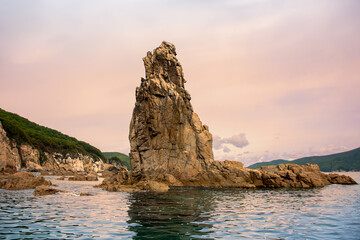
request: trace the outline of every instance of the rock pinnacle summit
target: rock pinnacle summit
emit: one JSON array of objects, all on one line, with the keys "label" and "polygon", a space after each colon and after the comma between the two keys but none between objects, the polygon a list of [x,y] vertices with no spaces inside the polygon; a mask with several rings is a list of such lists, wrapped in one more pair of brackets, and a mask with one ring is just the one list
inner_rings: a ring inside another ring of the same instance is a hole
[{"label": "rock pinnacle summit", "polygon": [[182,67],[176,56],[176,50],[173,44],[166,42],[162,42],[162,44],[152,52],[148,52],[143,59],[145,67],[146,78],[141,80],[141,85],[136,90],[136,101],[130,126],[130,133],[129,137],[131,149],[130,158],[133,171],[133,175],[139,175],[171,183],[181,182],[185,182],[189,183],[200,180],[202,175],[213,161],[212,142],[212,136],[207,126],[202,124],[197,114],[194,112],[190,102],[191,96],[185,89],[185,81]]}]

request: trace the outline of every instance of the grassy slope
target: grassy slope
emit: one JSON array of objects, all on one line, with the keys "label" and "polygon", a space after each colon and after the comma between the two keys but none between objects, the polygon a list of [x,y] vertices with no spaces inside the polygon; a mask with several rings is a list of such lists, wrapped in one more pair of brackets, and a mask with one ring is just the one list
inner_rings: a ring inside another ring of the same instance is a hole
[{"label": "grassy slope", "polygon": [[38,149],[42,152],[47,152],[51,153],[55,152],[64,153],[81,153],[95,157],[96,160],[98,156],[100,159],[105,159],[104,155],[102,154],[100,150],[83,141],[79,141],[75,138],[65,135],[55,130],[45,127],[41,126],[22,117],[16,114],[8,112],[4,110],[0,109],[0,120],[6,132],[8,137],[15,140],[19,144],[23,143],[27,143]]},{"label": "grassy slope", "polygon": [[128,170],[131,170],[131,168],[129,156],[126,155],[118,152],[103,152],[103,155],[108,159],[116,157],[119,158],[122,163],[126,166]]},{"label": "grassy slope", "polygon": [[256,163],[248,167],[254,169],[258,168],[261,166],[276,165],[280,163],[293,163],[301,165],[305,165],[307,163],[318,164],[321,170],[327,172],[344,170],[342,171],[360,171],[360,148],[358,148],[353,150],[345,152],[334,154],[323,156],[318,156],[308,157],[297,159],[292,161],[282,160],[276,160],[268,162]]}]

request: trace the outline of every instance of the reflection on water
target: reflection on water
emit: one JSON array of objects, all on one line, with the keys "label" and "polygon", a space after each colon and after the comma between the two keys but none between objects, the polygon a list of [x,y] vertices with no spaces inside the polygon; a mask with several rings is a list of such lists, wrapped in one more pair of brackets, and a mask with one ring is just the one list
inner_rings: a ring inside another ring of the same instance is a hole
[{"label": "reflection on water", "polygon": [[[53,182],[69,192],[40,197],[34,197],[31,190],[9,191],[0,189],[0,239],[22,239],[26,238],[35,239],[359,239],[360,233],[360,185],[350,186],[333,185],[318,189],[300,190],[258,190],[175,188],[166,193],[154,193],[142,192],[132,193],[108,192],[91,187],[99,182],[78,182],[58,181],[50,177]],[[79,192],[89,192],[95,196],[79,197]],[[350,173],[359,183],[360,179],[360,173]]]},{"label": "reflection on water", "polygon": [[156,236],[156,239],[184,239],[192,237],[197,238],[205,238],[212,228],[212,224],[204,222],[210,219],[211,215],[214,211],[214,195],[212,191],[203,191],[192,188],[176,188],[167,193],[133,193],[130,198],[130,204],[128,213],[130,218],[128,222],[130,225],[130,230],[137,233],[135,239],[149,239]]}]

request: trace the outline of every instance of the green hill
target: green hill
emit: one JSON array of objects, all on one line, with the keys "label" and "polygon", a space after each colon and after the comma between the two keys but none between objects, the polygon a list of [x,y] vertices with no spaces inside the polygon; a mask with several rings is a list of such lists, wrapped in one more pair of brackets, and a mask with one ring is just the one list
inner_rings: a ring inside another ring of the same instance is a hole
[{"label": "green hill", "polygon": [[45,152],[52,153],[57,152],[65,154],[66,153],[80,153],[94,157],[95,160],[99,158],[105,160],[104,156],[100,150],[83,141],[79,141],[75,138],[65,135],[58,131],[45,127],[41,126],[22,117],[16,114],[8,112],[0,108],[0,119],[1,123],[9,138],[15,140],[17,144],[27,143],[39,150],[41,154]]},{"label": "green hill", "polygon": [[259,162],[249,166],[246,168],[256,169],[261,167],[262,166],[279,165],[277,164],[287,163],[291,161],[280,159],[277,160],[273,160],[268,162]]},{"label": "green hill", "polygon": [[103,154],[107,159],[112,160],[116,162],[119,162],[126,166],[127,169],[130,170],[131,170],[130,160],[129,156],[126,155],[118,152],[103,152]]},{"label": "green hill", "polygon": [[276,160],[268,162],[260,162],[249,166],[248,168],[254,169],[259,168],[262,166],[276,165],[282,163],[292,163],[301,165],[305,165],[306,163],[315,164],[319,165],[321,171],[327,172],[338,171],[360,171],[360,148],[359,148],[345,152],[334,154],[324,156],[320,156],[306,157],[298,159],[292,161],[284,160]]}]

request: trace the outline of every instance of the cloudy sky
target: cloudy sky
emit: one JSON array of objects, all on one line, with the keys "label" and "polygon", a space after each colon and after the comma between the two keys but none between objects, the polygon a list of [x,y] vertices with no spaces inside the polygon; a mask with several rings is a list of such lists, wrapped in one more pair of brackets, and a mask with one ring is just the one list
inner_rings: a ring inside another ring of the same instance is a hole
[{"label": "cloudy sky", "polygon": [[16,113],[36,122],[88,142],[104,151],[114,151],[129,152],[128,134],[129,124],[135,101],[135,90],[144,74],[142,59],[146,52],[155,48],[164,40],[171,42],[177,47],[178,58],[182,64],[187,82],[186,87],[192,96],[192,104],[203,123],[208,125],[214,137],[214,151],[216,159],[241,160],[246,164],[280,158],[292,159],[305,156],[327,154],[360,147],[360,1],[356,0],[238,0],[207,1],[137,0],[57,0],[0,0],[0,108]]}]

